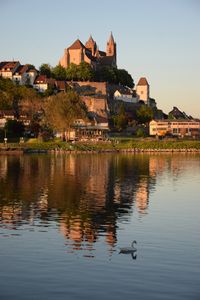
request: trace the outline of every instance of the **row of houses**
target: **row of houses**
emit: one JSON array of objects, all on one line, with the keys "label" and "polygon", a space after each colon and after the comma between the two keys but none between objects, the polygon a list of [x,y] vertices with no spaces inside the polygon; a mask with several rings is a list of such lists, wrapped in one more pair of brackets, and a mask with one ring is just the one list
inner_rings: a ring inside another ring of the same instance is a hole
[{"label": "row of houses", "polygon": [[37,69],[33,66],[29,64],[21,65],[19,61],[2,61],[4,62],[0,62],[0,75],[2,78],[6,78],[11,80],[15,83],[21,85],[27,85],[31,86],[37,90],[37,91],[42,93],[46,91],[47,89],[51,87],[60,91],[62,91],[66,90],[66,82],[64,81],[56,80],[52,78],[48,78],[44,75],[40,75]]}]

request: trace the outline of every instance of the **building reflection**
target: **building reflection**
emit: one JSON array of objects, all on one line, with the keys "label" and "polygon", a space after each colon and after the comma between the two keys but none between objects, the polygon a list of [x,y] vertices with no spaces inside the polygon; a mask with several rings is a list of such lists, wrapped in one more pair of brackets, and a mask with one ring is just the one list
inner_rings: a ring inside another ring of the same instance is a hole
[{"label": "building reflection", "polygon": [[25,223],[32,224],[39,222],[45,222],[50,225],[51,221],[56,221],[60,232],[70,243],[72,250],[81,250],[85,244],[86,249],[91,249],[96,241],[102,237],[111,250],[117,241],[117,229],[121,220],[129,220],[134,212],[144,217],[148,213],[149,197],[156,187],[156,182],[162,179],[162,174],[167,171],[181,177],[182,171],[182,161],[180,156],[164,155],[114,155],[92,154],[88,155],[84,154],[72,155],[42,156],[44,155],[32,156],[27,155],[21,156],[0,156],[0,225],[8,229],[16,229]]}]

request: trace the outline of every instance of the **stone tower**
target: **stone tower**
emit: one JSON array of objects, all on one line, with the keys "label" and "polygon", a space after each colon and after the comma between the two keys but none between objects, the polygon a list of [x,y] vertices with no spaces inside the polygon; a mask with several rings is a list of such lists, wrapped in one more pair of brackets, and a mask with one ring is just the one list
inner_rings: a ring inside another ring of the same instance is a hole
[{"label": "stone tower", "polygon": [[95,55],[97,48],[96,42],[94,41],[91,35],[90,36],[88,40],[85,45],[86,48],[90,50],[93,56],[95,56]]},{"label": "stone tower", "polygon": [[107,43],[106,54],[106,56],[112,56],[114,60],[114,61],[116,65],[116,44],[113,37],[113,36],[111,31],[110,37]]},{"label": "stone tower", "polygon": [[149,105],[149,101],[150,87],[146,78],[145,77],[141,77],[138,82],[138,83],[136,87],[136,92],[139,99],[140,100],[144,101],[145,104]]}]

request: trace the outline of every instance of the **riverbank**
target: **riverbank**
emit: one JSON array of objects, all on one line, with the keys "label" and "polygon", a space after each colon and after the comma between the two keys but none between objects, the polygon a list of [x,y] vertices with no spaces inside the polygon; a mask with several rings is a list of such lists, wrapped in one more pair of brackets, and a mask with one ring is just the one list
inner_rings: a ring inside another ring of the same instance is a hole
[{"label": "riverbank", "polygon": [[5,145],[0,143],[0,154],[7,154],[40,153],[56,153],[61,152],[72,153],[80,153],[84,152],[89,153],[125,152],[135,153],[150,152],[194,152],[200,153],[200,140],[161,140],[161,141],[149,139],[115,139],[110,141],[103,141],[96,142],[92,141],[71,143],[56,141],[41,142],[35,141],[31,143],[30,142],[26,142],[22,144],[12,143]]}]

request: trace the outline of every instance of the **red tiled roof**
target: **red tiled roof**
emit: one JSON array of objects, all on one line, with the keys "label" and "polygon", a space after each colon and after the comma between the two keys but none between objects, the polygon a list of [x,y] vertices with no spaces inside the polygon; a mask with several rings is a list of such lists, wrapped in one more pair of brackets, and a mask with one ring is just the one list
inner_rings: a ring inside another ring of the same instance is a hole
[{"label": "red tiled roof", "polygon": [[15,68],[17,65],[18,63],[19,65],[19,61],[4,61],[6,62],[1,62],[1,66],[0,64],[1,71],[3,69],[9,69],[7,68],[11,69]]},{"label": "red tiled roof", "polygon": [[28,69],[28,66],[26,65],[20,65],[15,72],[14,75],[17,73],[21,75],[21,74],[25,73]]},{"label": "red tiled roof", "polygon": [[67,49],[78,49],[85,48],[85,47],[79,39],[78,39]]},{"label": "red tiled roof", "polygon": [[37,76],[34,83],[37,83],[35,84],[40,83],[45,83],[43,84],[47,83],[47,79],[46,75],[40,75],[38,76]]},{"label": "red tiled roof", "polygon": [[139,80],[137,85],[144,86],[149,85],[146,78],[145,77],[141,77]]}]

